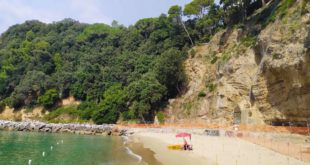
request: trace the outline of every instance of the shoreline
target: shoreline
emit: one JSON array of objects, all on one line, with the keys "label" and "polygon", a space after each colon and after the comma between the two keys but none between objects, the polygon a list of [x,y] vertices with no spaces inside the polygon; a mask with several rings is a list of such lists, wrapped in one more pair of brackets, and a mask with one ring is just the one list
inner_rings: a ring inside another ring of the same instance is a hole
[{"label": "shoreline", "polygon": [[[283,150],[287,151],[287,145],[291,145],[298,141],[304,140],[305,136],[289,134],[282,134],[258,132],[244,132],[240,131],[231,136],[232,131],[227,131],[223,129],[191,128],[193,129],[183,128],[144,128],[122,127],[111,124],[96,125],[88,124],[57,124],[40,122],[36,121],[18,122],[4,120],[0,120],[0,131],[13,131],[59,133],[84,134],[83,135],[119,136],[123,137],[124,146],[128,154],[134,157],[138,160],[143,160],[139,163],[152,165],[176,164],[181,165],[196,164],[211,165],[215,164],[220,165],[234,164],[239,165],[247,165],[249,161],[254,165],[263,165],[288,164],[305,165],[310,164],[310,153],[305,152],[310,148],[310,144],[306,144],[302,147],[306,150],[299,155],[287,156],[287,154],[273,148],[268,148],[261,143],[271,138],[271,142],[275,144],[286,139],[285,145]],[[183,138],[176,138],[175,135],[181,132],[187,132],[192,134],[192,140],[187,142],[193,145],[193,151],[178,151],[168,150],[167,146],[170,144],[183,144]],[[258,138],[259,143],[251,141],[251,138]],[[299,159],[302,155],[303,157]]]},{"label": "shoreline", "polygon": [[144,147],[143,143],[137,142],[130,139],[125,147],[126,149],[127,147],[128,154],[136,158],[139,162],[138,162],[139,164],[148,165],[163,165],[159,160],[155,158],[155,153],[153,150]]}]

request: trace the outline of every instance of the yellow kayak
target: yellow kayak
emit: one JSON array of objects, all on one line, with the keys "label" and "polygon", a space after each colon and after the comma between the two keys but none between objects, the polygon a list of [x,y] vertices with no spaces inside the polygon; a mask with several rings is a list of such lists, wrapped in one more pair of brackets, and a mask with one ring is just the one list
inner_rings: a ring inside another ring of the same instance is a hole
[{"label": "yellow kayak", "polygon": [[169,145],[167,146],[169,150],[182,150],[183,149],[183,145],[179,144],[171,144],[173,145]]}]

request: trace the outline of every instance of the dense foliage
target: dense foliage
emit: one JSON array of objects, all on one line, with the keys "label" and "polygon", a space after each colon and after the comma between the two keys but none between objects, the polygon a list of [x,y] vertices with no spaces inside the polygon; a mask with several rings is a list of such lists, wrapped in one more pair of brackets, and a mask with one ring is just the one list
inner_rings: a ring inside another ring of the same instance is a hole
[{"label": "dense foliage", "polygon": [[185,48],[189,44],[184,31],[172,24],[167,16],[163,15],[157,18],[151,18],[140,20],[133,26],[126,28],[119,25],[110,26],[103,24],[88,25],[69,19],[51,24],[45,24],[38,21],[28,21],[23,24],[13,26],[1,36],[0,67],[0,98],[7,104],[17,109],[25,106],[30,107],[41,105],[48,109],[55,107],[60,99],[71,95],[80,100],[97,104],[97,107],[90,110],[91,112],[82,117],[88,119],[92,118],[96,123],[111,123],[116,122],[122,112],[125,119],[140,119],[145,118],[150,121],[156,110],[169,98],[175,96],[184,84],[185,80],[181,63],[186,57]]},{"label": "dense foliage", "polygon": [[[231,23],[237,23],[243,20],[245,15],[252,11],[253,5],[257,8],[264,4],[262,0],[253,1],[239,0],[221,0],[221,5],[215,4],[213,0],[195,0],[185,6],[183,11],[181,6],[172,6],[169,10],[167,15],[163,14],[156,18],[148,18],[140,20],[133,26],[125,27],[114,21],[111,26],[104,24],[84,24],[74,20],[68,19],[50,24],[46,24],[35,20],[12,26],[0,37],[0,102],[3,108],[4,103],[17,109],[23,107],[31,107],[42,104],[46,109],[53,111],[47,118],[52,119],[64,112],[69,112],[87,120],[91,119],[97,123],[115,123],[121,117],[125,120],[133,120],[148,121],[153,120],[159,109],[164,106],[168,99],[177,95],[185,84],[185,76],[183,71],[182,62],[186,57],[188,48],[193,44],[208,41],[217,30]],[[77,107],[55,109],[59,100],[72,95],[83,102]],[[188,19],[183,21],[185,15]]]}]

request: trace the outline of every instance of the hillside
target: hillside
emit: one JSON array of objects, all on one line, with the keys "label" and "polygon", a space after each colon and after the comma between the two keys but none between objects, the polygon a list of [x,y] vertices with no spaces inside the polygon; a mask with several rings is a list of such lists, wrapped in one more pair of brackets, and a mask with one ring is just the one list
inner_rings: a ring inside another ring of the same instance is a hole
[{"label": "hillside", "polygon": [[[170,18],[164,15],[158,18],[150,18],[141,20],[133,26],[128,28],[114,23],[113,27],[105,24],[84,24],[74,20],[68,19],[50,24],[46,24],[38,21],[27,21],[22,24],[13,26],[0,36],[0,108],[7,106],[11,107],[15,112],[24,109],[31,109],[42,106],[46,110],[52,112],[46,119],[51,121],[63,113],[75,116],[85,121],[92,120],[98,123],[115,123],[121,114],[125,120],[139,120],[143,118],[147,120],[152,120],[156,111],[169,98],[177,95],[177,87],[181,88],[184,81],[181,64],[186,55],[185,51],[189,41],[183,39],[177,40],[185,36],[185,32],[180,30],[179,26],[169,22]],[[81,106],[62,107],[61,99],[72,97],[82,102]]]},{"label": "hillside", "polygon": [[[288,0],[222,1],[218,4],[212,0],[194,0],[183,7],[176,5],[171,7],[167,13],[154,18],[141,19],[132,26],[126,27],[114,21],[111,26],[102,23],[90,24],[81,23],[75,20],[67,19],[49,24],[34,20],[12,26],[0,36],[0,112],[0,118],[22,120],[28,119],[45,120],[51,122],[93,122],[97,124],[123,122],[131,122],[138,123],[153,122],[156,117],[161,122],[181,122],[192,121],[205,123],[230,124],[235,123],[264,124],[292,121],[305,121],[310,117],[308,100],[310,91],[309,68],[309,4],[307,0]],[[69,99],[77,100],[78,104],[66,104],[63,100]]]},{"label": "hillside", "polygon": [[[192,55],[185,62],[185,70],[189,79],[188,90],[181,96],[175,99],[171,99],[169,105],[166,110],[170,122],[192,122],[194,118],[195,123],[224,124],[240,123],[245,124],[288,124],[288,122],[296,124],[308,121],[310,117],[310,63],[309,40],[310,8],[309,3],[303,7],[302,1],[294,2],[290,8],[280,12],[285,2],[277,4],[277,1],[271,1],[265,8],[257,12],[250,17],[244,27],[236,27],[223,30],[214,35],[210,42],[204,45],[194,47]],[[273,21],[264,26],[259,24],[263,20],[268,18],[265,13],[269,10],[275,10],[277,15]],[[253,35],[253,31],[258,33]]]}]

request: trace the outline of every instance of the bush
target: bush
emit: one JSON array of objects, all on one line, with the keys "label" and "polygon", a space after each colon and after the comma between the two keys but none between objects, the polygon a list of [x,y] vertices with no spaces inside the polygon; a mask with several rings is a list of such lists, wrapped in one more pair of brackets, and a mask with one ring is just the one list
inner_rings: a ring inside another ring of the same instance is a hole
[{"label": "bush", "polygon": [[221,63],[224,64],[225,64],[230,60],[231,56],[229,53],[223,53],[221,57]]},{"label": "bush", "polygon": [[208,89],[210,92],[214,92],[215,91],[217,86],[215,85],[217,84],[210,84],[208,87]]},{"label": "bush", "polygon": [[26,98],[26,96],[22,94],[18,94],[20,93],[16,94],[13,94],[9,100],[10,100],[10,106],[14,108],[14,109],[18,109],[22,107],[24,105],[24,101]]},{"label": "bush", "polygon": [[5,107],[6,106],[4,102],[0,101],[0,113],[2,113],[4,111]]},{"label": "bush", "polygon": [[310,31],[308,35],[308,36],[305,41],[304,43],[304,47],[308,49],[310,49]]},{"label": "bush", "polygon": [[196,51],[196,50],[192,48],[190,51],[190,54],[192,58],[195,57]]},{"label": "bush", "polygon": [[46,92],[44,95],[38,97],[38,102],[46,108],[49,108],[53,106],[54,104],[55,106],[55,104],[58,99],[58,94],[56,90],[55,89],[51,89],[47,91]]},{"label": "bush", "polygon": [[281,55],[276,53],[273,53],[272,56],[273,61],[274,60],[282,58],[281,57]]},{"label": "bush", "polygon": [[256,37],[255,36],[251,37],[253,36],[248,36],[244,37],[240,39],[240,43],[246,47],[253,47],[255,45],[256,41]]},{"label": "bush", "polygon": [[83,102],[77,107],[79,115],[82,119],[89,120],[92,118],[93,114],[98,108],[98,107],[97,103],[93,102]]},{"label": "bush", "polygon": [[280,14],[280,16],[282,16],[286,13],[287,9],[291,7],[295,2],[297,0],[283,0],[281,3],[280,7],[279,7],[278,11]]},{"label": "bush", "polygon": [[266,27],[269,23],[274,22],[277,18],[277,16],[283,17],[285,14],[288,8],[289,8],[294,4],[296,0],[282,0],[280,3],[280,4],[276,9],[272,10],[271,14],[270,14],[266,20],[262,25],[264,27]]},{"label": "bush", "polygon": [[79,117],[79,113],[76,106],[72,106],[68,107],[62,107],[55,110],[51,112],[47,115],[45,117],[46,120],[51,121],[63,114],[67,114],[74,117]]},{"label": "bush", "polygon": [[198,97],[205,97],[206,95],[206,93],[202,91],[200,93],[199,91]]},{"label": "bush", "polygon": [[165,114],[162,112],[157,112],[157,114],[156,115],[158,120],[160,124],[164,124],[165,120]]},{"label": "bush", "polygon": [[213,81],[214,80],[207,80],[206,83],[206,88],[207,88],[209,92],[214,92],[215,91],[217,86],[216,85]]},{"label": "bush", "polygon": [[51,112],[47,115],[45,117],[46,120],[52,122],[67,122],[65,121],[59,121],[57,118],[63,114],[66,114],[71,116],[72,118],[77,119],[81,122],[86,122],[90,120],[94,116],[94,112],[98,109],[98,105],[96,103],[92,102],[84,102],[77,106],[61,107]]},{"label": "bush", "polygon": [[103,109],[95,112],[92,117],[93,121],[97,124],[112,124],[116,123],[119,117],[119,113],[114,109],[104,108]]},{"label": "bush", "polygon": [[301,8],[302,14],[306,14],[307,13],[306,6],[308,2],[309,4],[309,1],[307,0],[303,0],[302,5],[302,10]]},{"label": "bush", "polygon": [[219,57],[215,56],[211,59],[210,63],[213,64],[215,64],[217,62],[218,58]]},{"label": "bush", "polygon": [[233,27],[236,29],[245,29],[245,25],[242,23],[238,23],[239,24],[235,24]]}]

